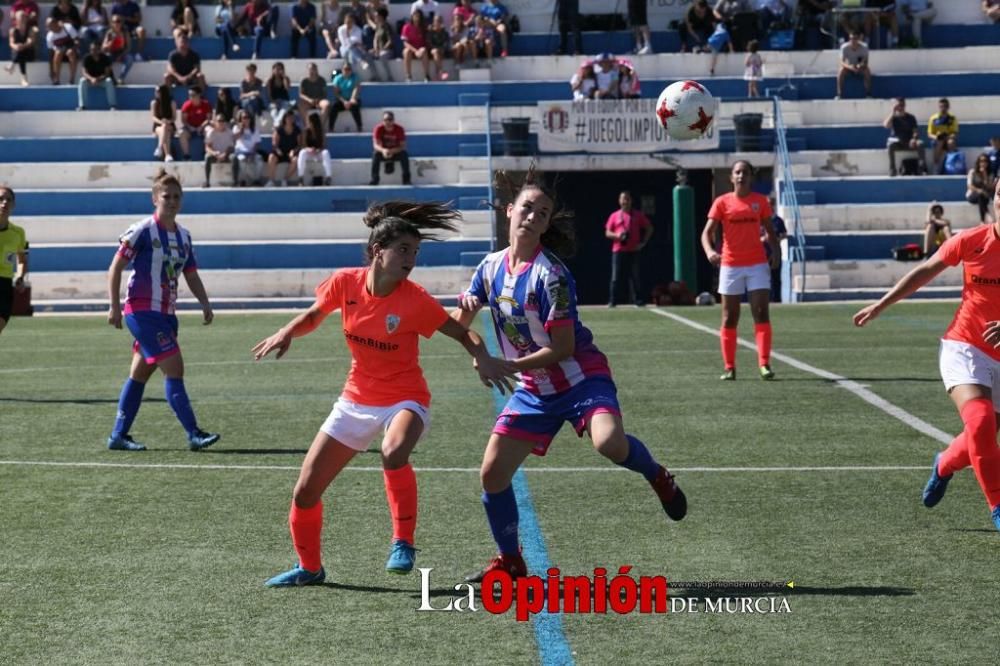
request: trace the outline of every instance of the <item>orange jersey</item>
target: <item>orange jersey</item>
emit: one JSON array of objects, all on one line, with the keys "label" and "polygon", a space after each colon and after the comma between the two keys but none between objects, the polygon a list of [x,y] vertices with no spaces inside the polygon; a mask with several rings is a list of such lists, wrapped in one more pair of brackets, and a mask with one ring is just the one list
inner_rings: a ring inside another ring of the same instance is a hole
[{"label": "orange jersey", "polygon": [[1000,360],[1000,351],[991,347],[981,338],[988,321],[1000,320],[1000,241],[992,225],[983,225],[973,229],[963,231],[942,244],[937,254],[946,265],[953,266],[963,263],[964,281],[961,304],[944,335],[944,339],[959,341],[972,345],[995,359]]},{"label": "orange jersey", "polygon": [[423,287],[404,279],[391,294],[385,297],[376,297],[368,293],[366,286],[367,267],[338,271],[316,288],[317,303],[326,314],[341,310],[344,335],[352,355],[352,365],[342,394],[344,398],[364,405],[385,406],[410,399],[429,406],[431,396],[419,363],[418,334],[428,338],[447,321],[448,313]]},{"label": "orange jersey", "polygon": [[749,266],[767,262],[767,257],[760,239],[760,229],[763,221],[770,221],[772,214],[768,198],[754,191],[742,198],[731,192],[716,198],[708,214],[708,218],[721,222],[723,243],[721,254],[723,266]]}]

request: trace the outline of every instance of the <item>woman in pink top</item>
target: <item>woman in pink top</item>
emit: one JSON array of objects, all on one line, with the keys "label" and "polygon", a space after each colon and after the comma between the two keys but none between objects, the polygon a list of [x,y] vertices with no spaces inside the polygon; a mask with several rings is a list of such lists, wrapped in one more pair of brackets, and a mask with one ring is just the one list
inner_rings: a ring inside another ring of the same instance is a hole
[{"label": "woman in pink top", "polygon": [[431,81],[430,72],[429,51],[426,40],[426,28],[424,16],[420,11],[414,11],[410,17],[410,21],[402,28],[401,35],[403,43],[403,55],[406,78],[408,82],[412,80],[412,62],[414,58],[420,59],[423,65],[425,81]]},{"label": "woman in pink top", "polygon": [[[877,302],[862,309],[853,316],[855,326],[864,326],[891,305],[915,292],[950,266],[963,265],[964,276],[962,297],[958,310],[942,338],[939,357],[939,368],[946,389],[961,417],[964,428],[945,450],[935,456],[931,474],[923,492],[923,504],[930,509],[941,500],[954,473],[971,465],[988,504],[994,525],[1000,531],[1000,449],[997,445],[997,413],[1000,409],[1000,307],[1000,221],[960,232],[943,243],[936,253],[908,273]],[[994,219],[1000,219],[1000,183],[993,190]]]}]

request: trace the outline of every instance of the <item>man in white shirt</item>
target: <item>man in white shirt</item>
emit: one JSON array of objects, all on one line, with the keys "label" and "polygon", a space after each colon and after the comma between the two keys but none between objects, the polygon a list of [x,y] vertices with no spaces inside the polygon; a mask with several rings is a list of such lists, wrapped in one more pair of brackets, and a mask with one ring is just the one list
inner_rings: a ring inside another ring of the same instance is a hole
[{"label": "man in white shirt", "polygon": [[430,25],[432,19],[435,14],[439,12],[439,3],[435,0],[417,0],[411,4],[410,11],[411,17],[414,12],[419,11],[422,13],[425,21],[425,25]]}]

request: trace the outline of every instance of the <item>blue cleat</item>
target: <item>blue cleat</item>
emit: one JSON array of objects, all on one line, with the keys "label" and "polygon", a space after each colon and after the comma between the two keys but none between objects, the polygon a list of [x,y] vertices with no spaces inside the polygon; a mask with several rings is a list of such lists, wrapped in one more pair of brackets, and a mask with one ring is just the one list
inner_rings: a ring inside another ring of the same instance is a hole
[{"label": "blue cleat", "polygon": [[403,575],[412,571],[415,561],[415,554],[416,550],[413,545],[401,539],[395,539],[392,543],[390,554],[386,564],[386,572]]},{"label": "blue cleat", "polygon": [[145,451],[147,447],[137,442],[128,434],[116,436],[110,436],[107,441],[108,450],[139,451]]},{"label": "blue cleat", "polygon": [[939,459],[941,455],[939,452],[934,458],[931,475],[923,491],[923,504],[929,508],[933,507],[940,502],[944,495],[948,484],[952,477],[951,475],[944,477],[939,475],[938,470]]},{"label": "blue cleat", "polygon": [[198,451],[206,448],[217,442],[221,438],[221,434],[215,434],[206,432],[200,429],[198,429],[188,435],[189,449],[193,451]]},{"label": "blue cleat", "polygon": [[275,576],[265,582],[265,587],[294,587],[321,584],[325,579],[325,570],[321,567],[319,571],[314,573],[305,570],[298,564],[290,570]]},{"label": "blue cleat", "polygon": [[1000,531],[1000,505],[992,509],[991,516],[993,521],[996,528]]}]

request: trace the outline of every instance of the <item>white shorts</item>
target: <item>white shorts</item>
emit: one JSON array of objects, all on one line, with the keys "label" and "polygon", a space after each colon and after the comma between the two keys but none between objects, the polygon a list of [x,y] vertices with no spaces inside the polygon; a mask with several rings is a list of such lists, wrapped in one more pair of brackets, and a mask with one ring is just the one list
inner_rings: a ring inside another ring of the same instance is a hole
[{"label": "white shorts", "polygon": [[943,339],[940,346],[939,361],[940,373],[945,386],[948,391],[959,385],[980,385],[991,389],[995,411],[1000,412],[1000,362],[994,359],[981,350],[967,343]]},{"label": "white shorts", "polygon": [[387,406],[371,406],[358,404],[339,397],[335,403],[331,412],[320,428],[321,431],[352,449],[359,451],[365,451],[370,443],[380,432],[384,432],[396,414],[403,410],[409,410],[415,412],[423,422],[423,430],[421,437],[430,429],[430,415],[427,407],[415,401],[404,401]]},{"label": "white shorts", "polygon": [[771,290],[771,277],[769,264],[765,262],[749,266],[722,266],[720,270],[718,293],[725,295],[740,296],[747,292],[758,290]]}]

